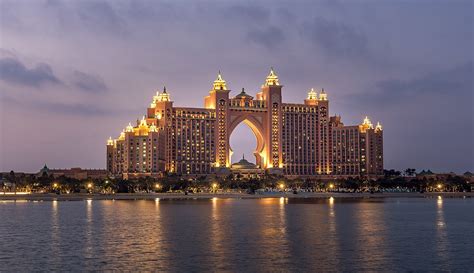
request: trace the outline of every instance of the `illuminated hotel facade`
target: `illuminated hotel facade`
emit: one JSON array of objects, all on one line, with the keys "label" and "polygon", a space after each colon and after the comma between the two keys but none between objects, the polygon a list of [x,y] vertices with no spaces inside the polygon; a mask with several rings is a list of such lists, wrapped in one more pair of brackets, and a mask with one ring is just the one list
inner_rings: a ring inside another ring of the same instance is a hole
[{"label": "illuminated hotel facade", "polygon": [[359,126],[344,126],[339,116],[329,116],[329,99],[323,88],[319,93],[311,89],[303,103],[299,104],[282,102],[282,87],[276,74],[272,68],[260,90],[254,98],[243,91],[234,97],[230,97],[226,82],[219,73],[204,101],[204,108],[175,107],[166,89],[154,96],[146,115],[134,127],[130,124],[123,130],[117,139],[110,138],[107,142],[107,169],[110,174],[127,178],[138,176],[156,176],[173,173],[192,176],[199,176],[212,174],[225,175],[230,172],[232,152],[229,142],[233,130],[242,122],[249,126],[257,139],[257,146],[254,153],[258,167],[271,173],[294,177],[371,177],[383,174],[383,130],[379,122],[375,127],[367,117]]}]

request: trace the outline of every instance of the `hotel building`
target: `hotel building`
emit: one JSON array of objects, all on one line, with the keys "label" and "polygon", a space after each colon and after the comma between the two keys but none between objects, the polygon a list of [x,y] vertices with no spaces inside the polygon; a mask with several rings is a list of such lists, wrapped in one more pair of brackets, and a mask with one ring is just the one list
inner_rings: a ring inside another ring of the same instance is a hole
[{"label": "hotel building", "polygon": [[360,125],[344,126],[339,116],[330,117],[328,96],[323,88],[319,93],[311,89],[303,103],[287,103],[282,100],[282,87],[276,74],[272,68],[260,90],[254,97],[246,93],[244,89],[235,97],[231,97],[226,82],[219,73],[204,101],[204,108],[188,108],[174,106],[169,93],[165,89],[154,96],[146,115],[133,126],[130,124],[122,131],[117,139],[110,138],[107,142],[107,170],[113,175],[127,178],[137,176],[157,176],[173,173],[184,175],[197,176],[212,174],[230,174],[232,151],[229,142],[233,130],[242,122],[249,126],[257,139],[257,146],[254,152],[257,167],[270,173],[284,175],[290,177],[334,177],[369,177],[383,174],[383,134],[382,127],[378,122],[375,128],[367,117]]}]

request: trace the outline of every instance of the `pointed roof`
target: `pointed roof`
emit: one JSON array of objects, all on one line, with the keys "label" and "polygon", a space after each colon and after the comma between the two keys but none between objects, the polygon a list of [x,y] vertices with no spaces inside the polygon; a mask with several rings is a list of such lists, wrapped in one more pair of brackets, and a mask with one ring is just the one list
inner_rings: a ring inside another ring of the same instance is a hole
[{"label": "pointed roof", "polygon": [[367,125],[369,129],[370,127],[372,130],[373,126],[373,125],[368,117],[369,116],[365,116],[364,120],[363,121],[363,125]]},{"label": "pointed roof", "polygon": [[166,86],[163,87],[163,92],[161,94],[157,92],[156,100],[159,101],[170,101],[170,94],[167,93]]},{"label": "pointed roof", "polygon": [[381,124],[379,123],[381,122],[377,122],[376,127],[375,126],[376,131],[382,131],[383,129]]},{"label": "pointed roof", "polygon": [[322,88],[319,98],[319,100],[326,101],[327,99],[327,94],[324,89],[325,88]]},{"label": "pointed roof", "polygon": [[266,77],[265,86],[269,86],[280,85],[279,83],[279,79],[274,70],[273,67],[271,67],[269,75]]},{"label": "pointed roof", "polygon": [[242,88],[241,94],[240,92],[237,96],[233,97],[239,99],[245,98],[244,99],[248,98],[249,99],[253,99],[253,97],[249,95],[245,92],[244,88]]},{"label": "pointed roof", "polygon": [[307,99],[312,100],[316,100],[317,98],[317,94],[314,90],[314,88],[311,88],[309,92],[308,91],[308,95]]},{"label": "pointed roof", "polygon": [[222,77],[220,69],[219,71],[216,79],[213,83],[213,90],[227,90],[226,82]]},{"label": "pointed roof", "polygon": [[232,164],[231,168],[236,169],[257,169],[258,167],[257,165],[250,162],[245,159],[244,154],[242,158],[239,162]]},{"label": "pointed roof", "polygon": [[129,123],[125,130],[127,132],[133,132],[133,125],[132,127],[131,122],[129,122]]},{"label": "pointed roof", "polygon": [[108,140],[107,141],[107,145],[114,145],[114,141],[111,136],[110,136]]}]

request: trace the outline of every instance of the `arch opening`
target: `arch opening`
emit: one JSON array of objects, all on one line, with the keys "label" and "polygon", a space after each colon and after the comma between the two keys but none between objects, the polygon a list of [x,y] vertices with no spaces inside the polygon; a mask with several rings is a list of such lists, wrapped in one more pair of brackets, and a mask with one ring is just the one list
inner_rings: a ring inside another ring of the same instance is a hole
[{"label": "arch opening", "polygon": [[[231,124],[229,130],[230,131],[229,138],[230,149],[229,152],[230,161],[233,162],[239,161],[241,159],[240,155],[235,154],[231,147],[238,147],[241,145],[233,146],[230,140],[232,139],[235,134],[234,131],[237,127],[242,127],[243,130],[250,128],[253,134],[254,138],[250,138],[255,142],[251,142],[245,146],[246,153],[250,153],[254,155],[251,158],[250,156],[246,157],[247,160],[254,163],[261,168],[264,168],[264,163],[265,165],[263,154],[264,146],[264,140],[261,128],[258,128],[259,124],[257,120],[252,120],[252,117],[240,117],[235,120]],[[240,141],[245,145],[246,140],[244,138],[240,138],[244,141]],[[253,159],[254,157],[255,161],[248,159]]]},{"label": "arch opening", "polygon": [[230,144],[231,164],[235,163],[241,160],[245,155],[245,159],[250,162],[256,164],[256,159],[254,155],[257,145],[257,137],[250,127],[242,121],[233,131],[230,137]]}]

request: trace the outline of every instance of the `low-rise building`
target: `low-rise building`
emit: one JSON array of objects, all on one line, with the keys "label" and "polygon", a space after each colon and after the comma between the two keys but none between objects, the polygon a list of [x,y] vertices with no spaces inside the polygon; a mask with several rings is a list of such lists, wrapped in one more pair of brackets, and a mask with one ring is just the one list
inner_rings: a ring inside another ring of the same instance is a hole
[{"label": "low-rise building", "polygon": [[69,169],[50,169],[45,165],[36,175],[36,177],[48,176],[52,175],[55,179],[62,176],[76,179],[103,179],[108,177],[108,172],[104,169],[84,169],[77,167]]}]

